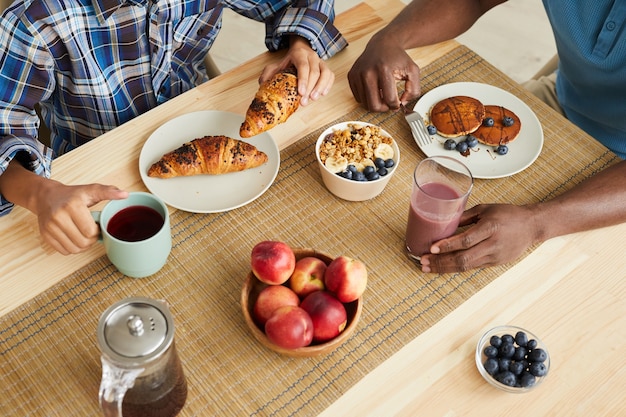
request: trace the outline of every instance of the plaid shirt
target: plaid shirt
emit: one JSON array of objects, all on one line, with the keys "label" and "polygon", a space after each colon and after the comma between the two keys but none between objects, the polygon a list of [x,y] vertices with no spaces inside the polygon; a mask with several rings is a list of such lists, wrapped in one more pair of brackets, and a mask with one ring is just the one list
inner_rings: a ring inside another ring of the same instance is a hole
[{"label": "plaid shirt", "polygon": [[[0,19],[0,157],[0,175],[14,157],[39,175],[50,176],[51,151],[36,140],[39,120],[33,106],[40,102],[43,119],[51,129],[52,148],[57,156],[77,147],[207,80],[204,59],[220,30],[223,9],[227,7],[240,14],[266,24],[266,45],[271,52],[288,46],[288,35],[296,34],[308,39],[319,56],[326,59],[345,47],[347,43],[332,23],[334,19],[334,0],[23,0],[18,0],[3,13]],[[12,205],[3,199],[0,203],[0,216],[9,211]]]}]

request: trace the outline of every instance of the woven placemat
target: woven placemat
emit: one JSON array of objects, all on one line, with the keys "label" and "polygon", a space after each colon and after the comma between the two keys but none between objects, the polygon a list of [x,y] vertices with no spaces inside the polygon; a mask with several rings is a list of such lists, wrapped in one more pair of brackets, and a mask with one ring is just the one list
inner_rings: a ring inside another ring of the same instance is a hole
[{"label": "woven placemat", "polygon": [[[322,411],[370,371],[508,269],[508,265],[454,274],[423,274],[404,256],[403,245],[413,167],[424,156],[414,143],[402,115],[395,113],[370,113],[360,108],[336,121],[359,120],[377,124],[392,134],[400,144],[402,160],[389,186],[378,198],[362,203],[345,202],[330,195],[323,186],[314,155],[314,142],[325,125],[282,152],[280,172],[274,184],[264,195],[247,206],[221,214],[194,214],[177,212],[172,215],[173,250],[167,265],[153,277],[137,280],[121,276],[105,257],[73,274],[49,290],[0,319],[0,416],[98,416],[98,395],[101,369],[95,331],[100,314],[112,303],[135,294],[169,301],[175,321],[177,346],[189,384],[189,395],[182,416],[312,416]],[[340,348],[324,357],[294,359],[281,356],[261,346],[248,332],[241,313],[239,301],[241,287],[249,266],[250,250],[256,242],[268,239],[282,240],[296,247],[312,247],[335,256],[343,254],[361,259],[368,265],[370,277],[362,318],[354,335]],[[518,85],[465,47],[460,47],[423,69],[423,92],[443,84],[458,81],[478,81],[509,90],[532,107],[542,123],[546,140],[540,159],[523,172],[507,178],[476,181],[469,205],[485,202],[527,203],[548,199],[619,160],[614,155],[522,90]]]}]

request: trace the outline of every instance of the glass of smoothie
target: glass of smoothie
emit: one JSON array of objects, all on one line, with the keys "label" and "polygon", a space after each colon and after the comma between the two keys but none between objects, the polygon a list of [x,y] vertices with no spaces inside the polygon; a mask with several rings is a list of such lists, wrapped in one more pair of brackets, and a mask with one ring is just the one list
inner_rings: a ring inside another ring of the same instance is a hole
[{"label": "glass of smoothie", "polygon": [[422,254],[430,253],[430,248],[433,243],[454,234],[458,227],[460,217],[464,210],[473,185],[473,178],[471,172],[462,162],[447,156],[434,156],[422,160],[417,166],[414,172],[412,190],[405,241],[408,256],[414,260],[419,261]]}]

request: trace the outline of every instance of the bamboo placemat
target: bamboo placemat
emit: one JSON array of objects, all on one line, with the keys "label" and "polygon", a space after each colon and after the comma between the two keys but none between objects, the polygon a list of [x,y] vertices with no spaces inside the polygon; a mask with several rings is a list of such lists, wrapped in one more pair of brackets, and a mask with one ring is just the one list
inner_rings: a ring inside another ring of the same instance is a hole
[{"label": "bamboo placemat", "polygon": [[[327,407],[367,373],[509,268],[509,265],[454,274],[423,274],[404,256],[403,243],[413,167],[424,155],[419,151],[402,116],[397,113],[374,114],[361,109],[342,116],[337,121],[358,120],[379,124],[393,135],[401,147],[401,163],[386,190],[377,199],[352,204],[335,198],[323,187],[312,147],[324,126],[282,152],[280,173],[272,187],[261,197],[247,206],[226,213],[205,215],[177,212],[172,215],[173,250],[167,265],[153,277],[137,280],[121,276],[105,257],[71,275],[56,286],[0,319],[0,416],[99,416],[97,401],[101,369],[95,331],[99,316],[109,305],[127,296],[140,295],[167,300],[171,304],[176,326],[176,340],[189,385],[189,395],[182,416],[315,415]],[[295,247],[312,247],[335,256],[343,254],[359,258],[367,264],[370,276],[362,318],[354,335],[341,347],[327,356],[301,359],[286,358],[262,347],[248,332],[239,307],[240,287],[249,268],[250,250],[256,242],[268,239],[284,240]],[[533,108],[542,124],[546,141],[539,159],[523,172],[507,178],[476,181],[469,205],[481,202],[508,202],[520,204],[543,200],[561,192],[618,160],[614,155],[521,89],[518,85],[464,46],[458,48],[422,70],[424,92],[442,84],[459,81],[475,81],[490,84],[514,93]]]}]

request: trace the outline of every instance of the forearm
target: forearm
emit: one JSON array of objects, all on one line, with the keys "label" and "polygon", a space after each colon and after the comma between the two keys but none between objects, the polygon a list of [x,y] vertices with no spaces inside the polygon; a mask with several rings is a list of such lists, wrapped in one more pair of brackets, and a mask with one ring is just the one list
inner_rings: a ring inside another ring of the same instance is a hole
[{"label": "forearm", "polygon": [[487,11],[498,4],[502,3],[507,0],[451,0],[447,1],[433,0],[414,0],[383,29],[375,35],[376,39],[400,45],[404,50],[432,44],[455,38],[466,31]]},{"label": "forearm", "polygon": [[534,212],[534,229],[536,230],[537,242],[542,242],[553,237],[609,226],[626,222],[626,161],[622,161],[588,179],[566,192],[549,201],[531,206]]},{"label": "forearm", "polygon": [[14,159],[9,164],[0,177],[0,194],[7,200],[18,206],[23,207],[35,213],[36,213],[36,197],[39,189],[43,186],[45,181],[51,181],[46,178],[42,177],[23,167],[19,162]]}]

